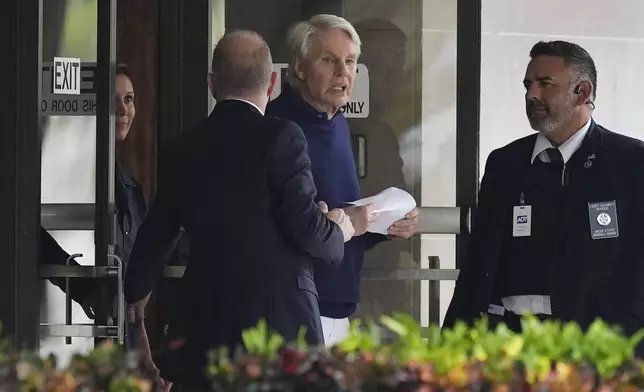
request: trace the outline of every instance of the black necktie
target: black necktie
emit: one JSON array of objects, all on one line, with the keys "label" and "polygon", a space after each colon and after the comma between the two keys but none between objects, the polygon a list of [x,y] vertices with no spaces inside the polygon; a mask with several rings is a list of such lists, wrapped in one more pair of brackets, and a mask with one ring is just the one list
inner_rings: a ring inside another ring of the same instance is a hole
[{"label": "black necktie", "polygon": [[563,157],[561,153],[558,148],[552,148],[552,147],[545,150],[546,152],[549,157],[551,163],[558,163],[563,161]]}]

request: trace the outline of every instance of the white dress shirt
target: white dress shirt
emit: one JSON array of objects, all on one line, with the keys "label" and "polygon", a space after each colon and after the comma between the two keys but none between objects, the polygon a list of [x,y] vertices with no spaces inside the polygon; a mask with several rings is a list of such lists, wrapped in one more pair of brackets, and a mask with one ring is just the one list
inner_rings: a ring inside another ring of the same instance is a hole
[{"label": "white dress shirt", "polygon": [[[586,124],[561,145],[558,148],[563,158],[563,163],[566,164],[571,157],[580,147],[590,127],[592,121],[592,117]],[[534,163],[535,158],[539,157],[542,162],[550,163],[549,157],[546,152],[546,149],[554,147],[549,139],[545,136],[544,132],[540,132],[537,137],[532,155],[531,162]]]}]

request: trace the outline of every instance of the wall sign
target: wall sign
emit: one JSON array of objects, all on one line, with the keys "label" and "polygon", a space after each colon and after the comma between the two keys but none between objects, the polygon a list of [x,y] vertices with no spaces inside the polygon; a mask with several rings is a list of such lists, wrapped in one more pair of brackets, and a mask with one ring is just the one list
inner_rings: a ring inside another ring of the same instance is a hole
[{"label": "wall sign", "polygon": [[53,94],[69,94],[76,95],[80,94],[80,59],[76,58],[54,57],[53,67],[52,90]]},{"label": "wall sign", "polygon": [[42,91],[41,114],[48,116],[87,116],[96,114],[96,92],[94,82],[94,78],[96,67],[96,63],[82,63],[78,61],[58,61],[62,58],[55,58],[53,63],[43,63],[42,70]]}]

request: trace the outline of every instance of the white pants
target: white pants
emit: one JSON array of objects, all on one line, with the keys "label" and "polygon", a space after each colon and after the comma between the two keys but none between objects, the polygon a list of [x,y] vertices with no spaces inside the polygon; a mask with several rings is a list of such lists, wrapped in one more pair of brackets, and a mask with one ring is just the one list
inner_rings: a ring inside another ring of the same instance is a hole
[{"label": "white pants", "polygon": [[349,336],[350,328],[349,318],[338,319],[323,317],[321,317],[321,321],[325,343],[326,346],[329,347],[334,345],[342,341]]}]

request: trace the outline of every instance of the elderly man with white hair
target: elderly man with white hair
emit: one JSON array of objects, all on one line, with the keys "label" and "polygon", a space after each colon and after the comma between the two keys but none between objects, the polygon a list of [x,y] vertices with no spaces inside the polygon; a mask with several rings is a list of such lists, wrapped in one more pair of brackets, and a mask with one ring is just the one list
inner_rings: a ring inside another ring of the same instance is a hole
[{"label": "elderly man with white hair", "polygon": [[[355,230],[355,237],[345,244],[344,260],[338,269],[333,269],[320,263],[314,266],[315,282],[318,292],[323,331],[326,345],[333,345],[347,336],[349,329],[348,317],[353,314],[360,299],[361,273],[365,251],[388,237],[366,232],[369,221],[373,216],[374,205],[346,207],[348,202],[362,198],[352,149],[348,124],[340,109],[348,102],[354,83],[361,43],[355,28],[343,18],[333,15],[321,14],[313,17],[307,21],[298,23],[288,31],[287,42],[291,57],[288,72],[288,83],[280,95],[267,106],[267,114],[291,120],[300,126],[307,139],[313,177],[318,192],[317,199],[326,201],[330,208],[343,208],[350,217]],[[408,238],[414,234],[418,221],[418,210],[414,209],[403,219],[395,223],[389,228],[389,238]]]}]

